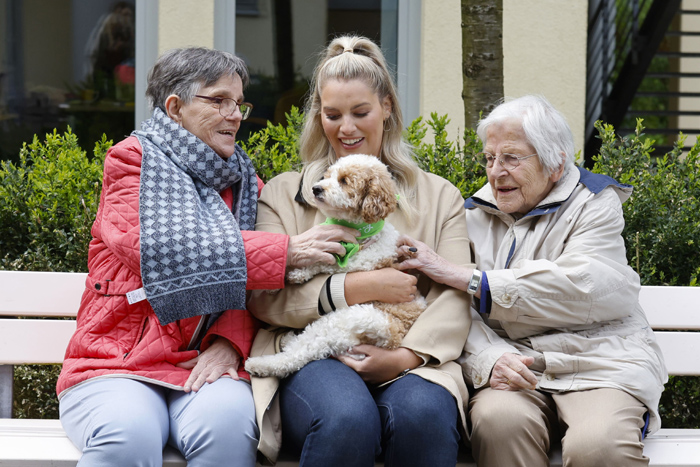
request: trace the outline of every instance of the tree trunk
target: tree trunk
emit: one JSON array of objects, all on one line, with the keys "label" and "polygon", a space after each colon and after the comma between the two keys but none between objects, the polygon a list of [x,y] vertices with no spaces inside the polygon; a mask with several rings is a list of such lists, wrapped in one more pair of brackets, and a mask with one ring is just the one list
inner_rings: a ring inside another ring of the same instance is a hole
[{"label": "tree trunk", "polygon": [[503,4],[502,0],[461,0],[462,14],[463,49],[463,91],[462,95],[465,107],[465,124],[467,128],[475,128],[481,112],[485,114],[492,110],[504,94],[503,85],[503,57],[502,30]]}]

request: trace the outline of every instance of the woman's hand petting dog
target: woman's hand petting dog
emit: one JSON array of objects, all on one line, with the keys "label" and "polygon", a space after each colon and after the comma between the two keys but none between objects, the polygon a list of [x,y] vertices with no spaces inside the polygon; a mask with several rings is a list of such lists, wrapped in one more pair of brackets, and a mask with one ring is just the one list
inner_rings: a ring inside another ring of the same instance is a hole
[{"label": "woman's hand petting dog", "polygon": [[342,256],[346,254],[346,250],[339,242],[357,243],[356,237],[360,235],[360,232],[354,229],[338,225],[317,225],[300,234],[290,237],[288,249],[287,268],[300,268],[310,266],[317,263],[334,264],[336,260],[333,255],[334,253]]},{"label": "woman's hand petting dog", "polygon": [[[397,245],[397,252],[399,263],[396,265],[397,269],[404,271],[411,270],[417,270],[431,278],[433,281],[450,286],[459,290],[466,291],[470,279],[473,273],[473,269],[462,266],[456,265],[442,257],[424,243],[403,234],[399,239]],[[477,290],[476,297],[480,299],[480,290]]]},{"label": "woman's hand petting dog", "polygon": [[390,267],[369,271],[348,273],[345,280],[345,297],[348,305],[377,301],[387,303],[400,303],[409,302],[415,299],[418,293],[416,285],[418,281],[416,277]]},{"label": "woman's hand petting dog", "polygon": [[336,358],[358,373],[365,382],[371,384],[380,384],[391,380],[397,377],[406,369],[413,369],[423,363],[423,360],[412,351],[403,347],[393,350],[389,350],[371,345],[358,345],[353,348],[350,353],[364,355],[364,359],[358,360],[349,356],[339,356]]}]

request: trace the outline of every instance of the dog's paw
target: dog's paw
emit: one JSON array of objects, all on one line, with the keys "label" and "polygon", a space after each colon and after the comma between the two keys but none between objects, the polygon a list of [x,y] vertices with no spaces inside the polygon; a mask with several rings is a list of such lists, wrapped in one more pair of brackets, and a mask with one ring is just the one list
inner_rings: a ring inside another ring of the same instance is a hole
[{"label": "dog's paw", "polygon": [[280,339],[279,345],[281,350],[284,351],[290,343],[291,342],[296,338],[297,334],[294,330],[290,330],[282,335]]},{"label": "dog's paw", "polygon": [[277,376],[277,369],[269,357],[271,356],[261,356],[259,357],[250,357],[245,363],[244,367],[247,372],[253,376],[260,377]]},{"label": "dog's paw", "polygon": [[294,284],[301,284],[306,282],[313,277],[311,273],[306,269],[293,269],[287,273],[286,278],[289,283]]}]

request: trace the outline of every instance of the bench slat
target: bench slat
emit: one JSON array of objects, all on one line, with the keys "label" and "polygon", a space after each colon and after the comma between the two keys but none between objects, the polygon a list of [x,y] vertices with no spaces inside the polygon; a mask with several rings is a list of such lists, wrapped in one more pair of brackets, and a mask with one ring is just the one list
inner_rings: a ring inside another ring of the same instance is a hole
[{"label": "bench slat", "polygon": [[[47,466],[74,467],[82,454],[67,437],[61,425],[59,420],[9,419],[0,419],[0,465],[15,467],[30,467]],[[186,467],[186,463],[180,454],[168,445],[164,452],[163,467]]]},{"label": "bench slat", "polygon": [[[0,419],[0,451],[3,460],[0,465],[13,467],[18,466],[67,466],[74,467],[81,453],[75,448],[65,434],[58,420],[28,420],[18,419],[4,420]],[[644,454],[651,459],[650,466],[697,466],[700,458],[700,429],[662,429],[645,440]],[[184,459],[171,448],[167,447],[164,454],[164,467],[185,467]],[[561,467],[561,453],[557,451],[550,456],[551,467]],[[475,467],[461,452],[458,467]],[[277,463],[278,467],[293,467],[299,464],[295,461],[285,459]]]},{"label": "bench slat", "polygon": [[644,454],[651,459],[650,466],[660,466],[687,467],[700,465],[700,429],[663,429],[645,439]]},{"label": "bench slat", "polygon": [[0,319],[0,364],[29,364],[62,363],[67,345],[76,328],[76,320],[58,320],[48,319],[44,320],[26,319]]},{"label": "bench slat", "polygon": [[[62,320],[0,319],[0,364],[45,363],[61,363],[69,340],[76,328],[75,321],[71,320]],[[654,332],[664,355],[669,374],[676,375],[700,375],[700,370],[700,342],[700,333],[692,332],[662,332]]]},{"label": "bench slat", "polygon": [[654,332],[664,357],[669,375],[700,375],[700,333],[694,332]]},{"label": "bench slat", "polygon": [[0,315],[9,316],[76,316],[80,304],[80,300],[85,287],[86,273],[33,272],[0,271]]},{"label": "bench slat", "polygon": [[700,313],[699,309],[700,299],[700,287],[645,286],[644,286],[640,290],[639,298],[648,320],[653,329],[658,330],[664,329],[671,330],[700,330]]}]

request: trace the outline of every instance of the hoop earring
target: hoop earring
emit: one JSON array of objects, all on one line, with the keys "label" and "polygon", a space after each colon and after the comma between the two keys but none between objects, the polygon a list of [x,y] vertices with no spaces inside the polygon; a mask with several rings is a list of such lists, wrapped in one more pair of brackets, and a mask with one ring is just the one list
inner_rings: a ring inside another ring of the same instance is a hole
[{"label": "hoop earring", "polygon": [[[385,132],[389,132],[393,130],[394,124],[390,121],[391,117],[389,117],[383,121],[383,131]],[[388,125],[387,123],[388,121]]]}]

